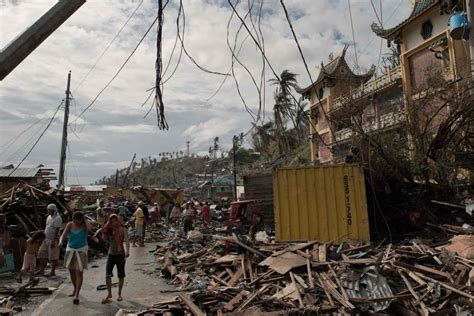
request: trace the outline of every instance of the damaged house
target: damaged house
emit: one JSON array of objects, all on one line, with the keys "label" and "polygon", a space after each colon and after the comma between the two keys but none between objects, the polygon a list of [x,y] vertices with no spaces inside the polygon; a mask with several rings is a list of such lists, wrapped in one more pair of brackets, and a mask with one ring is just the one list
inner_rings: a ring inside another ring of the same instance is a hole
[{"label": "damaged house", "polygon": [[312,161],[322,163],[367,162],[367,144],[353,142],[360,134],[375,135],[388,135],[391,141],[408,143],[413,141],[407,131],[410,125],[429,126],[428,131],[433,135],[439,132],[438,128],[443,120],[452,111],[449,106],[442,108],[438,106],[443,100],[429,102],[421,111],[432,115],[414,115],[416,100],[423,98],[423,91],[430,87],[430,74],[443,79],[446,85],[458,88],[471,82],[469,42],[462,39],[470,32],[465,25],[459,30],[450,20],[461,18],[466,5],[464,1],[416,0],[410,15],[399,24],[391,28],[384,28],[373,22],[371,27],[373,32],[387,42],[394,54],[380,75],[373,65],[367,73],[357,74],[350,69],[345,59],[346,46],[338,57],[321,66],[317,80],[309,86],[298,91],[310,104],[310,141]]}]

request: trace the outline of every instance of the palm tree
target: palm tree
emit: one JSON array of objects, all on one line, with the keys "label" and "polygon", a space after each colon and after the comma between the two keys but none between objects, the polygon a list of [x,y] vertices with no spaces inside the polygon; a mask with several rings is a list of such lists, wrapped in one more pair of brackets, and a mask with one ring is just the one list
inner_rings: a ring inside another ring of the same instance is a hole
[{"label": "palm tree", "polygon": [[297,105],[296,103],[295,122],[295,127],[300,143],[303,139],[304,142],[304,136],[307,135],[309,128],[310,123],[308,115],[305,108],[306,108],[306,104],[307,103],[303,102],[302,98],[299,98]]},{"label": "palm tree", "polygon": [[255,126],[254,131],[252,134],[252,139],[254,150],[263,154],[267,157],[271,158],[271,143],[274,139],[274,122],[270,121],[260,126]]},{"label": "palm tree", "polygon": [[218,157],[216,156],[218,151],[220,147],[219,144],[219,139],[220,141],[219,137],[215,137],[213,141],[214,141],[214,147],[213,145],[214,154],[214,158]]},{"label": "palm tree", "polygon": [[276,90],[274,94],[275,104],[273,109],[275,125],[275,135],[278,140],[278,146],[280,154],[286,151],[289,146],[285,134],[287,120],[291,120],[295,128],[296,126],[295,120],[296,104],[295,99],[291,91],[294,90],[298,87],[296,77],[297,75],[285,69],[281,74],[279,79],[269,79],[270,83],[277,86]]}]

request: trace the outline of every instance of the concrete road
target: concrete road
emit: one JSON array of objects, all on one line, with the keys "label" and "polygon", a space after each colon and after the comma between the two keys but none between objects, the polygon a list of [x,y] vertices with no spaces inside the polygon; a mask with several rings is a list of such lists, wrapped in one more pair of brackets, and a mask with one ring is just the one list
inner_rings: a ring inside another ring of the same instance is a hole
[{"label": "concrete road", "polygon": [[[115,315],[118,310],[122,309],[126,311],[139,311],[151,306],[158,301],[175,296],[172,294],[161,294],[160,290],[175,288],[166,284],[164,279],[160,278],[154,256],[148,251],[155,248],[157,243],[147,243],[145,247],[131,247],[130,256],[127,260],[126,265],[126,276],[124,288],[122,295],[124,299],[122,302],[117,302],[117,288],[113,287],[113,302],[109,304],[101,304],[101,300],[106,296],[107,291],[97,291],[96,287],[105,283],[105,267],[106,257],[89,263],[89,268],[84,275],[84,283],[81,290],[80,297],[80,305],[74,305],[68,294],[72,293],[73,287],[69,279],[64,282],[53,295],[36,308],[31,315],[65,316],[86,315]],[[117,282],[118,278],[114,278],[111,282]]]}]

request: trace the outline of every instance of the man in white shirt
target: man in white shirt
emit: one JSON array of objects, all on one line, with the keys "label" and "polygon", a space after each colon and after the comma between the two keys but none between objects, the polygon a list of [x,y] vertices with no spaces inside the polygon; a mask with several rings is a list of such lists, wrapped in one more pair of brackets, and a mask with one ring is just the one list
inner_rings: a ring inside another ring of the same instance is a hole
[{"label": "man in white shirt", "polygon": [[62,226],[62,219],[55,204],[49,204],[47,207],[48,214],[49,214],[46,220],[45,235],[46,237],[39,249],[38,253],[38,257],[40,261],[40,270],[36,273],[43,276],[45,269],[48,260],[51,264],[52,268],[50,273],[46,276],[55,276],[55,270],[58,264],[60,250],[58,245],[60,233],[60,230]]}]

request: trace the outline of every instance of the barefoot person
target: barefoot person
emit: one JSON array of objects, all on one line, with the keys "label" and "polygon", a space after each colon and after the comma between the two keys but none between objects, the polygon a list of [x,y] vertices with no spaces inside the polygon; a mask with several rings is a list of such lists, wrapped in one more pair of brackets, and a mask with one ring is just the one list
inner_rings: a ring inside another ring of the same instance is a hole
[{"label": "barefoot person", "polygon": [[70,296],[74,297],[73,303],[77,305],[79,302],[79,292],[80,292],[83,280],[83,270],[87,269],[88,257],[88,251],[87,234],[92,228],[91,224],[87,220],[82,212],[75,212],[73,215],[73,221],[68,223],[60,239],[60,248],[64,243],[67,238],[68,240],[66,251],[64,258],[64,266],[69,269],[71,280],[74,287],[74,291]]},{"label": "barefoot person", "polygon": [[42,243],[45,238],[45,234],[42,232],[36,232],[32,237],[27,240],[27,244],[23,259],[23,265],[17,277],[17,280],[20,284],[22,281],[22,274],[30,272],[30,282],[34,279],[36,264],[36,257],[39,249]]},{"label": "barefoot person", "polygon": [[51,272],[45,276],[55,276],[55,270],[58,264],[59,254],[59,250],[58,243],[60,234],[60,230],[63,223],[57,207],[55,204],[49,204],[47,207],[48,214],[49,214],[46,220],[45,234],[45,238],[38,252],[38,256],[40,263],[40,267],[37,273],[39,276],[44,274],[47,261],[51,262]]},{"label": "barefoot person", "polygon": [[116,214],[112,214],[104,227],[103,234],[104,240],[109,241],[109,248],[106,266],[106,284],[108,293],[107,297],[102,300],[102,304],[110,303],[112,298],[112,285],[113,269],[115,265],[117,268],[117,275],[119,279],[118,288],[118,296],[117,301],[122,301],[122,291],[125,275],[125,262],[129,255],[129,248],[130,246],[127,231],[120,220],[120,219]]}]

